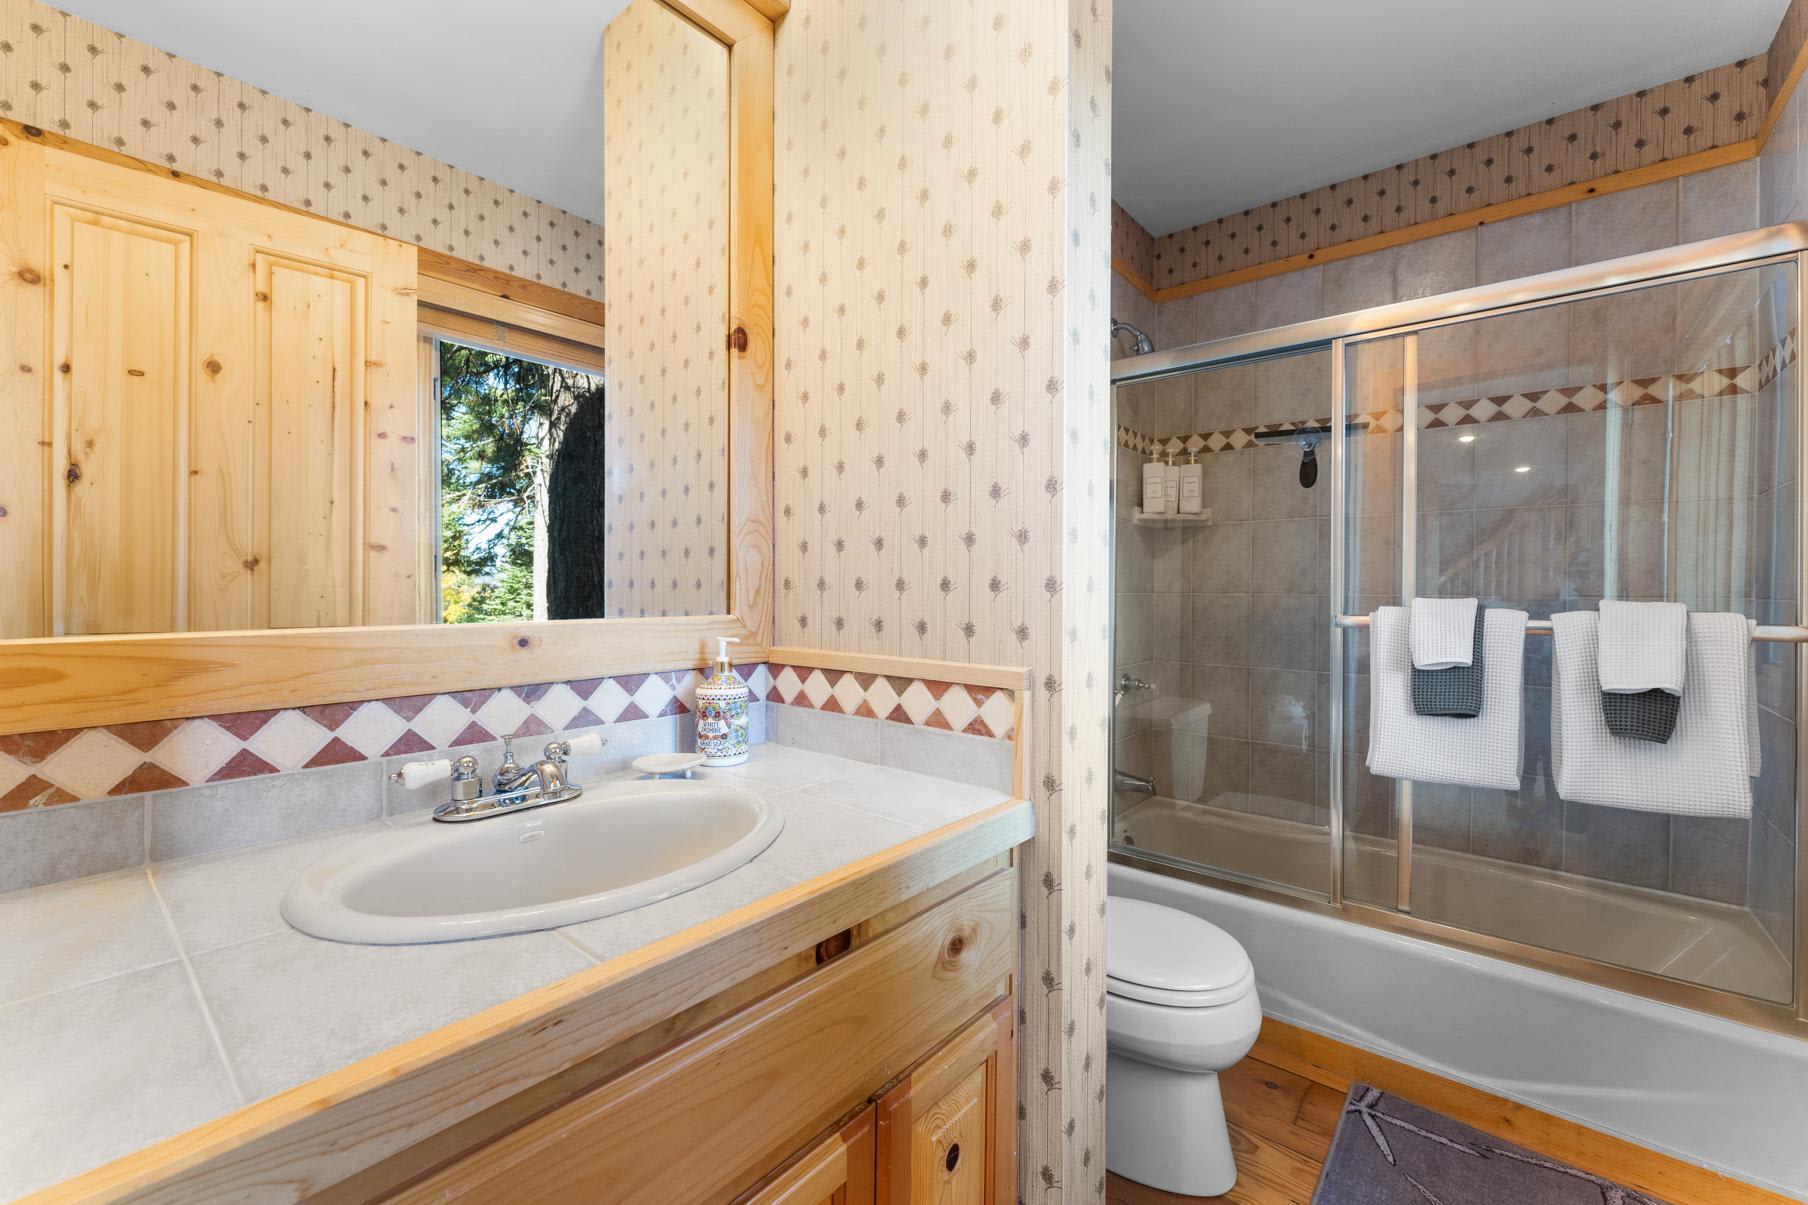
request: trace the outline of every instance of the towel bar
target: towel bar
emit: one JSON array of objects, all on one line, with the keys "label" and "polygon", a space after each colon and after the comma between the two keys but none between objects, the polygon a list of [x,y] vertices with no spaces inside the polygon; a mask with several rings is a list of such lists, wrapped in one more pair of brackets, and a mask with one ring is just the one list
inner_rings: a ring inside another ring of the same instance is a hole
[{"label": "towel bar", "polygon": [[[1755,642],[1763,642],[1801,644],[1808,643],[1808,627],[1787,625],[1759,625],[1755,630],[1753,638]],[[1367,629],[1370,625],[1370,617],[1366,615],[1339,614],[1334,618],[1336,626],[1349,629]],[[1527,633],[1548,635],[1553,631],[1550,620],[1528,619],[1526,626]]]}]

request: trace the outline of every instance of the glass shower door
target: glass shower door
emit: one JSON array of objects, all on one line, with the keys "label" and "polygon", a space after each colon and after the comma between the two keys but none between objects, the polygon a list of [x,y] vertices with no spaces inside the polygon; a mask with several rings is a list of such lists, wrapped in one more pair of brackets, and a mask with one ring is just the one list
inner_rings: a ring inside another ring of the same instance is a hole
[{"label": "glass shower door", "polygon": [[[1329,747],[1326,615],[1330,534],[1329,432],[1333,356],[1325,346],[1303,353],[1224,365],[1117,387],[1116,670],[1114,840],[1141,853],[1287,891],[1327,898],[1330,892]],[[1197,463],[1203,487],[1202,514],[1150,515],[1141,508],[1142,468],[1171,458],[1176,465]]]},{"label": "glass shower door", "polygon": [[[1602,598],[1684,601],[1692,610],[1739,612],[1764,625],[1798,624],[1798,263],[1793,258],[1448,322],[1349,344],[1344,360],[1351,421],[1368,425],[1346,436],[1343,611],[1356,616],[1415,595],[1477,598],[1543,620],[1558,611],[1595,609]],[[1551,636],[1527,634],[1523,689],[1524,767],[1515,791],[1374,779],[1361,767],[1368,734],[1367,632],[1343,631],[1344,897],[1512,942],[1771,1001],[1790,1001],[1793,989],[1796,646],[1754,642],[1763,764],[1751,817],[1695,817],[1579,803],[1558,796],[1551,764]]]}]

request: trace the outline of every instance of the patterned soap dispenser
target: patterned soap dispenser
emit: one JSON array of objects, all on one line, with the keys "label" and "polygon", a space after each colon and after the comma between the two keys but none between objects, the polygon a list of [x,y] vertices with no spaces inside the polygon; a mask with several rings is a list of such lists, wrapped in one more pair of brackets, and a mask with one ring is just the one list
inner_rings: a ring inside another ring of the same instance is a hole
[{"label": "patterned soap dispenser", "polygon": [[728,648],[729,643],[738,643],[738,638],[718,636],[719,650],[713,674],[698,687],[696,694],[696,734],[698,751],[702,753],[708,766],[730,766],[745,762],[749,756],[750,690],[733,669]]}]

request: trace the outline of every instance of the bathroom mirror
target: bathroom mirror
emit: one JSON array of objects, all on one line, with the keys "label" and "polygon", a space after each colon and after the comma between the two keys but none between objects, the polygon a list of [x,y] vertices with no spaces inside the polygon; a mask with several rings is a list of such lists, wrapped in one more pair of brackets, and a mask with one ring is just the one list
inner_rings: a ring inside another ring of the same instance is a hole
[{"label": "bathroom mirror", "polygon": [[[230,76],[237,104],[271,103],[270,126],[238,141],[258,174],[317,176],[299,211],[269,229],[261,178],[249,195],[190,196],[186,182],[148,192],[129,167],[85,161],[73,145],[54,152],[32,203],[46,213],[50,288],[41,290],[51,360],[36,451],[10,465],[6,521],[36,534],[10,543],[0,635],[9,638],[314,627],[720,614],[728,610],[728,288],[731,185],[729,46],[660,0],[554,5],[530,22],[495,23],[486,6],[330,5],[281,12],[259,4],[215,12],[182,0],[84,0],[52,35],[112,60],[69,86],[98,90],[133,65],[97,38],[104,28],[193,63],[195,112],[165,108],[161,116],[207,138]],[[429,286],[416,313],[399,302],[450,257],[540,286],[526,301],[568,321],[545,333],[486,299]],[[471,88],[470,69],[482,63],[508,86]],[[155,91],[126,102],[156,110]]]},{"label": "bathroom mirror", "polygon": [[480,3],[203,8],[179,0],[82,0],[32,26],[34,60],[55,83],[0,105],[0,237],[16,287],[0,299],[12,370],[3,384],[13,432],[0,458],[0,728],[41,727],[67,702],[85,724],[132,710],[96,699],[105,667],[132,663],[135,687],[180,678],[191,710],[354,696],[370,684],[298,685],[286,650],[354,647],[397,664],[381,693],[448,688],[499,649],[519,682],[701,661],[704,640],[722,633],[763,651],[770,538],[771,23],[784,9],[768,0],[615,0],[544,5],[533,22],[500,22]]}]

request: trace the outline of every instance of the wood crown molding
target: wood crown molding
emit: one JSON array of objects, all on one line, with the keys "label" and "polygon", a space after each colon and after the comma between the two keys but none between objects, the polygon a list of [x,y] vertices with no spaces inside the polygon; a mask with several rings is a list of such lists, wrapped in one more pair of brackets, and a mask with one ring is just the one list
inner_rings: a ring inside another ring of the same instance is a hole
[{"label": "wood crown molding", "polygon": [[1153,301],[1165,303],[1467,229],[1478,227],[1755,158],[1759,151],[1759,139],[1755,137],[1708,150],[1456,214],[1257,265],[1150,291],[1135,273],[1114,257],[1112,267]]}]

